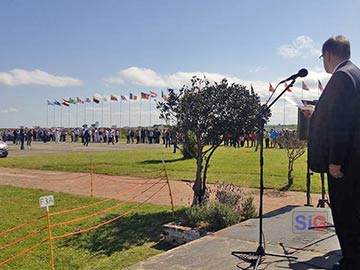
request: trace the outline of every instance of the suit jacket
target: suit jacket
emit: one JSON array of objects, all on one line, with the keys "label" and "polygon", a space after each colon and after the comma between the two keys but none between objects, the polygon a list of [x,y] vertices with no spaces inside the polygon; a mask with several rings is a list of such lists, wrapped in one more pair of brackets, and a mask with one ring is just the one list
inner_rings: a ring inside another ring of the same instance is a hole
[{"label": "suit jacket", "polygon": [[315,172],[327,172],[329,164],[341,165],[343,173],[346,174],[352,171],[355,172],[356,166],[360,166],[360,83],[360,69],[350,61],[346,61],[345,63],[341,64],[333,74],[325,88],[317,104],[314,112],[311,118],[308,145],[308,161],[310,169]]}]

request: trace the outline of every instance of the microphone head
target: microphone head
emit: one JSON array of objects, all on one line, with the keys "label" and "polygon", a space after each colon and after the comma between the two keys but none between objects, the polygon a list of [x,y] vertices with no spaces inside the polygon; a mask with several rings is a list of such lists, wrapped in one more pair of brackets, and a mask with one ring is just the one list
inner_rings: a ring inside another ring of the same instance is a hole
[{"label": "microphone head", "polygon": [[308,74],[308,70],[304,68],[301,69],[301,71],[300,69],[298,73],[299,77],[306,77]]}]

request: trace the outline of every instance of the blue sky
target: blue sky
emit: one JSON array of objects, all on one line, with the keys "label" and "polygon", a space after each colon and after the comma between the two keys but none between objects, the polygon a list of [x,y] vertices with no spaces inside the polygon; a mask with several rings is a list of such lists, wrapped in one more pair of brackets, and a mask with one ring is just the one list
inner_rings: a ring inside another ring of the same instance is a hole
[{"label": "blue sky", "polygon": [[[123,102],[121,110],[119,101],[95,106],[73,105],[62,110],[46,105],[46,100],[68,98],[116,95],[154,91],[159,93],[169,88],[179,88],[184,84],[188,84],[192,75],[205,75],[212,81],[218,81],[225,76],[230,81],[244,84],[250,87],[250,82],[262,98],[267,97],[269,81],[273,85],[304,67],[309,70],[309,74],[304,80],[311,90],[302,94],[300,79],[292,89],[300,98],[313,99],[318,97],[317,82],[319,78],[325,86],[329,76],[323,71],[322,62],[318,59],[322,44],[328,37],[342,33],[351,40],[353,62],[360,64],[360,49],[359,20],[360,1],[327,1],[323,0],[285,1],[243,1],[239,0],[209,1],[175,1],[155,0],[109,1],[88,1],[2,0],[0,6],[0,127],[61,125],[66,126],[82,125],[86,117],[87,124],[97,120],[105,125],[116,124],[136,126],[140,124],[140,102],[131,101],[129,114],[129,102]],[[281,99],[273,109],[272,124],[297,122],[297,108],[286,102],[284,118],[284,103]],[[149,118],[149,101],[141,101],[141,124],[159,123],[154,103]]]}]

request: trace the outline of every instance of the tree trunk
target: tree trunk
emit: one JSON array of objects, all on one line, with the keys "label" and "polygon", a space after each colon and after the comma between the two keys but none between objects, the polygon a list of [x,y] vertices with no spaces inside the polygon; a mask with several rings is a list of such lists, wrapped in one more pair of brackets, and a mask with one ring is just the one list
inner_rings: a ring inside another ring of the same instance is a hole
[{"label": "tree trunk", "polygon": [[293,159],[289,159],[288,168],[288,182],[287,186],[289,190],[292,185],[293,183],[293,174],[292,176],[294,161]]},{"label": "tree trunk", "polygon": [[197,169],[196,172],[196,176],[195,181],[193,186],[194,194],[192,205],[197,205],[202,203],[203,190],[202,187],[202,180],[201,176],[202,170],[202,160],[203,162],[202,155],[202,147],[198,147],[198,151],[196,159],[196,165]]},{"label": "tree trunk", "polygon": [[212,147],[214,148],[210,150],[210,153],[206,159],[205,157],[205,163],[203,175],[202,180],[203,184],[202,187],[204,191],[205,194],[207,187],[206,189],[207,172],[209,167],[209,163],[211,158],[213,154],[220,144],[218,144]]}]

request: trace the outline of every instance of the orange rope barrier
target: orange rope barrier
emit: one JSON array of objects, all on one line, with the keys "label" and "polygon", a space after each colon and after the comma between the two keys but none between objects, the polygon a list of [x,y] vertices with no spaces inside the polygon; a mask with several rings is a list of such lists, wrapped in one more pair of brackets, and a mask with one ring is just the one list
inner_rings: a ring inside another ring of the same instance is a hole
[{"label": "orange rope barrier", "polygon": [[[128,202],[132,201],[135,198],[141,195],[139,194],[136,195],[128,199],[113,206],[103,210],[97,212],[92,214],[75,219],[64,222],[51,225],[51,228],[57,227],[73,223],[86,219],[97,216],[101,214],[105,213],[123,205]],[[148,190],[159,183],[161,181],[157,181],[159,182],[154,183],[151,187],[146,190]]]},{"label": "orange rope barrier", "polygon": [[47,229],[47,227],[45,227],[43,228],[38,230],[21,238],[19,238],[19,239],[4,246],[0,247],[0,251],[10,247],[21,242],[26,240],[32,237],[33,236],[38,234]]},{"label": "orange rope barrier", "polygon": [[151,196],[145,200],[135,207],[130,209],[124,213],[118,216],[107,221],[88,228],[74,232],[58,236],[51,238],[54,240],[56,240],[70,236],[76,235],[82,233],[87,232],[91,230],[96,229],[102,226],[106,225],[119,219],[136,209],[148,201],[164,188],[167,184],[166,182],[160,189]]},{"label": "orange rope barrier", "polygon": [[[4,265],[19,257],[28,253],[34,249],[47,242],[53,240],[55,240],[89,231],[100,227],[106,225],[119,219],[123,217],[141,206],[152,198],[162,190],[168,183],[164,183],[159,189],[150,196],[140,203],[122,214],[116,217],[104,222],[88,228],[74,232],[65,234],[47,239],[41,241],[29,248],[20,252],[4,261],[0,262],[0,266]],[[75,222],[105,213],[126,203],[139,196],[138,194],[116,205],[93,214],[83,217],[65,222],[51,225],[52,227],[56,227]],[[0,248],[0,250],[3,250],[14,245],[26,240],[40,233],[50,227],[45,227],[23,237],[19,239]],[[60,211],[52,214],[48,216],[56,215],[70,212],[86,208],[103,203],[107,201],[114,200],[112,199],[107,199],[102,201],[85,206],[72,209],[68,210]],[[47,216],[44,215],[28,222],[14,227],[4,231],[0,233],[2,235],[24,227],[37,221]],[[160,183],[164,179],[160,179],[140,193],[142,194],[149,190],[156,185]],[[128,190],[134,190],[146,184],[152,179],[148,179],[147,181],[139,184],[136,186]]]},{"label": "orange rope barrier", "polygon": [[[68,213],[84,209],[94,206],[98,205],[114,200],[113,198],[108,198],[110,199],[107,199],[97,202],[87,205],[71,209],[60,211],[49,214],[49,216],[53,216],[65,213]],[[140,184],[136,186],[124,191],[119,193],[117,196],[118,197],[121,195],[128,193],[129,193],[134,190],[141,187],[144,184]],[[150,181],[149,179],[148,181]]]},{"label": "orange rope barrier", "polygon": [[41,219],[46,217],[46,215],[44,215],[39,217],[38,217],[26,223],[21,224],[14,227],[6,230],[2,232],[0,232],[0,236],[11,232],[24,227],[33,223]]},{"label": "orange rope barrier", "polygon": [[[96,175],[96,177],[107,181],[119,183],[130,184],[140,184],[135,182],[124,181],[120,179],[115,179],[117,180],[108,178],[102,176]],[[134,179],[134,181],[137,181],[141,179],[139,179]],[[154,178],[152,179],[147,179],[150,180],[156,179]],[[146,182],[141,182],[144,183]],[[151,184],[150,182],[149,184]]]},{"label": "orange rope barrier", "polygon": [[154,186],[161,182],[163,180],[161,179],[156,182],[151,186],[141,192],[142,193],[144,193],[150,189]]},{"label": "orange rope barrier", "polygon": [[26,254],[32,250],[38,247],[48,241],[48,239],[45,239],[31,247],[25,250],[24,250],[2,262],[0,262],[0,266],[4,265],[10,262],[18,257],[19,257]]}]

